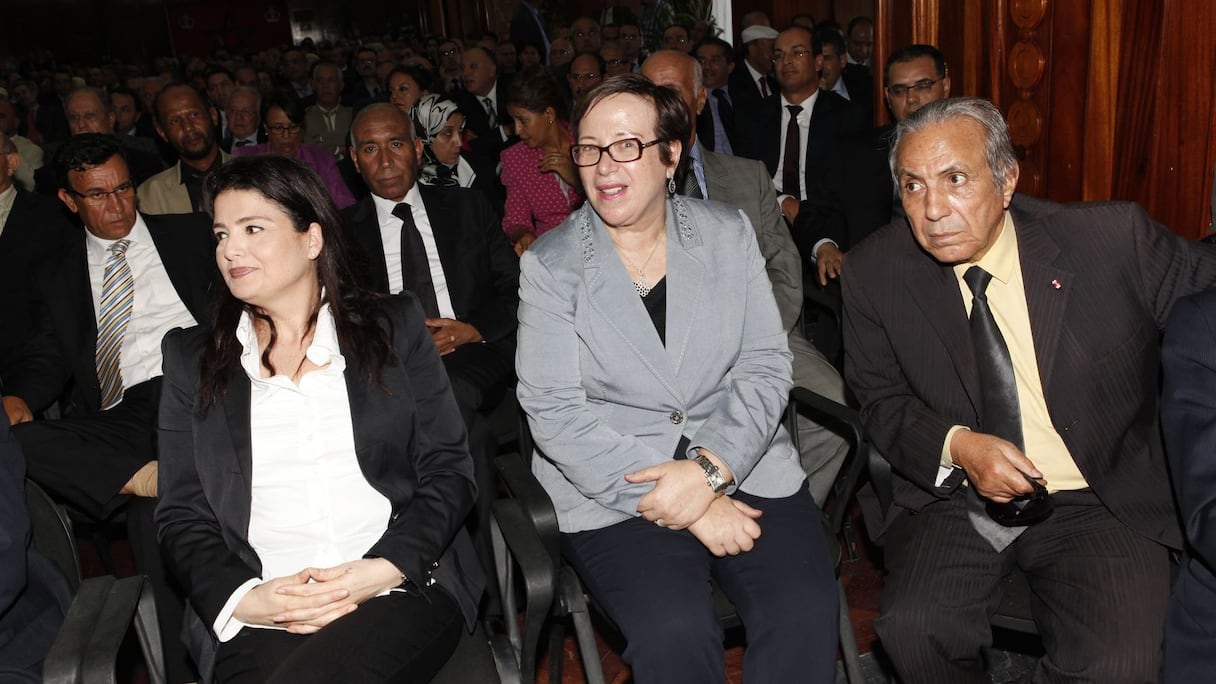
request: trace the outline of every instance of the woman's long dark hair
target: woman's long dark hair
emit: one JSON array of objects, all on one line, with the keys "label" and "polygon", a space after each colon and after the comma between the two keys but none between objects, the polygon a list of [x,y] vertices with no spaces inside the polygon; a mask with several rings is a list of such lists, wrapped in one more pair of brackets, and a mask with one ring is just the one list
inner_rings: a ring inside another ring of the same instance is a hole
[{"label": "woman's long dark hair", "polygon": [[[313,222],[320,225],[324,245],[317,259],[317,277],[323,293],[309,320],[309,329],[314,326],[322,303],[329,305],[342,351],[358,360],[370,380],[378,380],[385,365],[394,358],[390,336],[381,320],[380,295],[362,288],[356,280],[346,229],[325,185],[313,171],[295,159],[276,156],[235,157],[203,181],[205,211],[212,214],[215,198],[228,190],[247,190],[257,192],[285,212],[298,232],[305,232]],[[235,333],[242,313],[246,312],[269,325],[270,338],[261,361],[274,373],[268,358],[277,338],[274,322],[261,310],[236,298],[221,280],[211,339],[203,350],[200,362],[200,407],[204,412],[224,395],[234,369],[238,366],[242,347]]]}]

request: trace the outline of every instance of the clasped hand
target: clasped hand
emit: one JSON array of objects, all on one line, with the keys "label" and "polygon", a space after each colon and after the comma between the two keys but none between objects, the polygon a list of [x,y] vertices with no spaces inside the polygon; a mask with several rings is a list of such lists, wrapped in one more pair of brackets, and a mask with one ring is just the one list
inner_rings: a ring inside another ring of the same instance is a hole
[{"label": "clasped hand", "polygon": [[677,530],[686,528],[703,516],[717,495],[708,485],[703,469],[695,462],[688,460],[674,460],[624,475],[627,481],[634,484],[655,482],[654,488],[640,499],[637,510],[642,517],[651,522],[661,522],[662,526]]},{"label": "clasped hand", "polygon": [[1027,477],[1037,480],[1041,484],[1046,485],[1043,475],[1025,455],[1014,444],[993,435],[959,429],[951,439],[950,452],[952,460],[967,473],[968,480],[980,495],[996,503],[1006,503],[1017,497],[1032,493],[1034,489]]},{"label": "clasped hand", "polygon": [[292,575],[273,579],[255,587],[241,599],[233,616],[244,624],[283,627],[293,634],[312,634],[339,618],[353,612],[359,604],[401,583],[401,573],[394,564],[384,558],[372,558],[345,563],[329,568],[306,568]]}]

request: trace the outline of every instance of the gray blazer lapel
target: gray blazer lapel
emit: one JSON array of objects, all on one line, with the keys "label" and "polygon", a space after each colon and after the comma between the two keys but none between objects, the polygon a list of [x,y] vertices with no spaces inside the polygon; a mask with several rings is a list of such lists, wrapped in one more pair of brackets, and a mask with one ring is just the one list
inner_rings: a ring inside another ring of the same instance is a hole
[{"label": "gray blazer lapel", "polygon": [[696,255],[696,249],[702,245],[701,235],[694,228],[688,213],[688,206],[682,197],[676,196],[669,202],[667,219],[668,241],[667,264],[668,292],[678,292],[679,296],[667,297],[666,328],[666,349],[674,372],[678,375],[692,337],[693,325],[697,311],[712,310],[712,306],[703,305],[702,298],[706,295],[703,285],[705,265]]},{"label": "gray blazer lapel", "polygon": [[[580,233],[583,248],[585,281],[589,303],[621,337],[627,347],[673,397],[682,401],[681,394],[676,387],[672,364],[641,300],[630,284],[631,279],[616,251],[606,228],[590,207],[585,206],[577,213],[576,226]],[[672,247],[669,225],[668,247],[669,261]],[[672,317],[669,300],[668,321]]]}]

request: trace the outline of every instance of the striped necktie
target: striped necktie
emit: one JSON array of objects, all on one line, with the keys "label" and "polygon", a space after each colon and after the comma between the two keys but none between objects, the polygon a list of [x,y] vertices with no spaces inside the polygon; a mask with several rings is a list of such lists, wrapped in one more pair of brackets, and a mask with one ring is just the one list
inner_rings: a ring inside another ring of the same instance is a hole
[{"label": "striped necktie", "polygon": [[125,255],[131,243],[129,239],[115,241],[109,248],[110,254],[106,261],[98,321],[97,345],[95,358],[101,393],[101,406],[103,410],[113,407],[122,400],[124,390],[121,372],[121,350],[127,326],[130,320],[133,307],[133,277]]}]

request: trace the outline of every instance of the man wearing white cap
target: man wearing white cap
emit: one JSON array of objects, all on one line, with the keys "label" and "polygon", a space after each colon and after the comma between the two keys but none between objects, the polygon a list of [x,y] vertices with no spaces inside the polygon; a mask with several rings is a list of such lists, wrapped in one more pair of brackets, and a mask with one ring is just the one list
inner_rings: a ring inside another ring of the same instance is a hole
[{"label": "man wearing white cap", "polygon": [[742,65],[736,65],[728,80],[728,91],[730,100],[734,106],[734,113],[737,121],[747,121],[760,114],[762,101],[778,92],[776,81],[772,73],[772,58],[774,41],[778,35],[777,31],[766,25],[751,25],[743,29],[741,36],[744,57]]}]

